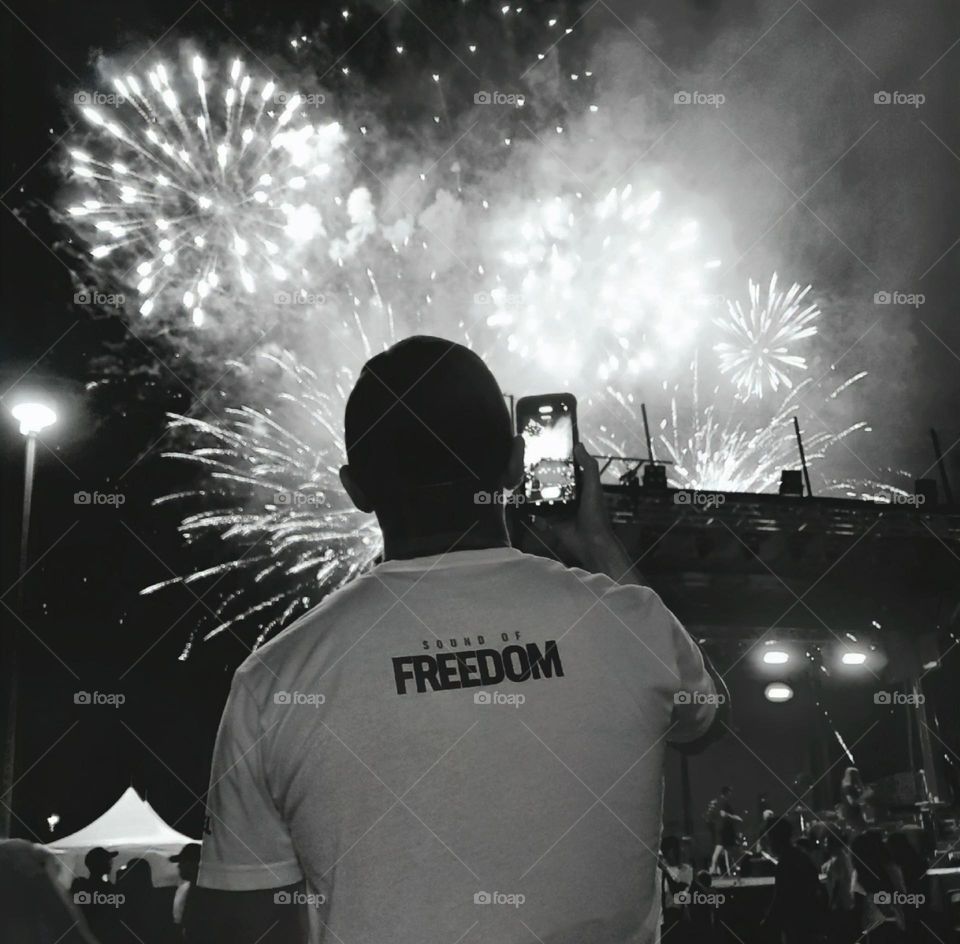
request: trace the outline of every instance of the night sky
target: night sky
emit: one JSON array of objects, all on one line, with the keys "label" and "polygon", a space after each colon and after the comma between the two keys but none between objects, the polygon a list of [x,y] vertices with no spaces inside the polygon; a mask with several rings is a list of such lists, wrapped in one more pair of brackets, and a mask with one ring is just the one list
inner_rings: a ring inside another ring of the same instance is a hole
[{"label": "night sky", "polygon": [[[197,836],[212,744],[231,673],[247,652],[250,637],[221,636],[177,660],[191,630],[209,620],[208,604],[186,587],[142,598],[140,588],[182,572],[188,560],[170,511],[151,504],[158,495],[191,485],[193,473],[160,457],[166,412],[188,410],[203,379],[178,339],[132,332],[118,317],[95,315],[75,305],[77,254],[48,210],[59,202],[62,163],[57,143],[76,118],[68,106],[75,90],[93,83],[97,57],[183,37],[215,48],[254,48],[270,63],[305,70],[343,55],[359,78],[338,89],[355,113],[379,116],[385,134],[413,139],[432,105],[423,101],[421,79],[431,68],[449,69],[454,123],[477,80],[458,67],[438,40],[455,47],[468,35],[485,50],[476,67],[489,82],[514,71],[517,48],[530,58],[545,45],[542,24],[553,17],[577,27],[557,56],[606,63],[609,72],[590,93],[623,112],[623,147],[662,141],[652,160],[711,202],[726,221],[739,276],[793,263],[791,277],[816,283],[830,318],[829,341],[811,366],[838,376],[865,369],[871,374],[856,403],[817,419],[834,426],[867,416],[873,433],[836,459],[835,476],[883,478],[889,468],[933,477],[928,428],[936,427],[960,489],[960,323],[957,319],[960,139],[955,106],[960,13],[933,2],[792,3],[787,0],[691,0],[655,3],[530,3],[507,49],[498,4],[346,4],[354,15],[344,22],[340,4],[115,2],[67,3],[13,3],[3,10],[4,146],[0,155],[3,357],[0,376],[4,407],[33,388],[48,391],[58,400],[62,421],[39,448],[28,575],[3,601],[23,619],[17,834],[45,840],[80,829],[133,783],[174,827]],[[1,422],[4,587],[16,581],[23,443],[12,422]],[[696,85],[727,90],[732,109],[718,122],[672,121],[658,107],[636,104],[656,91]],[[922,109],[871,111],[873,92],[882,89],[924,92]],[[875,292],[924,293],[923,309],[874,306]],[[75,692],[122,692],[125,705],[77,708]],[[73,496],[80,491],[120,493],[123,506],[78,506]],[[304,34],[325,53],[308,62],[292,54],[287,38]],[[568,120],[562,110],[536,116],[545,125]],[[62,817],[54,835],[44,823],[51,811]],[[428,155],[434,142],[426,136],[416,147]],[[410,52],[402,63],[393,52],[400,43]]]}]

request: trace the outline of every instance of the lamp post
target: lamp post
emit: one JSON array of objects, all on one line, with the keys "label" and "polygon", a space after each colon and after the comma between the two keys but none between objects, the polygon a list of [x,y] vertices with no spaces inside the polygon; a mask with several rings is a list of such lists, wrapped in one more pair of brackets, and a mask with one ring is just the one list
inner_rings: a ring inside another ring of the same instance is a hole
[{"label": "lamp post", "polygon": [[[5,626],[2,666],[3,689],[6,693],[3,763],[0,773],[0,837],[9,837],[11,833],[13,797],[16,771],[17,723],[19,676],[18,650],[19,646],[19,612],[16,619],[2,621]],[[22,611],[24,583],[28,560],[29,538],[37,438],[38,434],[55,423],[57,419],[56,413],[49,405],[35,401],[24,401],[12,406],[11,415],[18,421],[20,433],[25,437],[25,454],[24,483],[18,573],[15,597],[18,611]]]}]

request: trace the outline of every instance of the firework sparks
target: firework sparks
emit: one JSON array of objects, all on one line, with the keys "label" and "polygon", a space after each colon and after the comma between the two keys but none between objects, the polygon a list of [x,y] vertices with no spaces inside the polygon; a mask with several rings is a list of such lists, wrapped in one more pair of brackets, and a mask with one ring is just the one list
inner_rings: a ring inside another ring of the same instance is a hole
[{"label": "firework sparks", "polygon": [[761,284],[749,281],[750,308],[745,313],[739,301],[728,301],[728,317],[716,321],[725,338],[715,345],[721,371],[731,376],[743,398],[762,397],[767,387],[775,393],[781,385],[789,388],[793,385],[789,370],[804,371],[807,365],[804,357],[790,352],[792,345],[817,333],[814,322],[821,312],[816,304],[804,301],[812,286],[802,288],[795,282],[786,292],[778,291],[777,273],[773,273],[765,298],[761,296]]},{"label": "firework sparks", "polygon": [[[92,131],[70,150],[73,174],[83,191],[66,212],[73,228],[90,246],[90,255],[98,270],[136,292],[140,315],[186,313],[196,326],[202,324],[209,313],[227,314],[249,299],[261,305],[280,289],[298,291],[307,275],[306,262],[321,252],[333,260],[361,239],[356,218],[364,193],[339,196],[338,177],[344,165],[344,132],[336,122],[314,125],[302,119],[303,96],[281,91],[272,79],[254,75],[238,58],[223,69],[193,55],[188,71],[160,61],[140,77],[132,72],[113,77],[115,110],[101,106],[99,96],[81,95],[80,111]],[[352,234],[347,242],[328,237],[332,215],[344,216]]]},{"label": "firework sparks", "polygon": [[618,375],[626,382],[669,362],[693,342],[710,299],[705,293],[708,272],[720,263],[700,256],[700,229],[696,220],[675,218],[661,209],[662,195],[656,190],[641,192],[629,184],[595,201],[581,194],[520,203],[514,210],[496,214],[492,250],[499,265],[491,291],[479,295],[476,300],[493,308],[485,323],[500,332],[511,353],[547,371],[556,379],[588,387]]},{"label": "firework sparks", "polygon": [[[769,422],[752,430],[741,422],[724,421],[719,414],[715,402],[702,409],[695,403],[689,422],[681,420],[676,396],[672,397],[670,418],[662,420],[656,442],[659,459],[672,462],[667,467],[668,485],[677,488],[734,492],[763,492],[773,490],[779,481],[782,468],[795,468],[798,462],[796,441],[791,422],[792,415],[798,410],[800,397],[814,382],[808,379],[791,389],[778,406]],[[625,444],[637,439],[641,431],[641,418],[633,396],[608,388],[609,402],[616,403],[623,416],[615,428],[601,426],[597,441],[606,450],[622,455],[637,454]],[[824,459],[829,450],[857,431],[870,429],[863,420],[836,432],[821,431],[805,437],[804,445],[808,465],[814,466]],[[825,399],[833,399],[866,376],[866,372],[860,372],[844,382]]]},{"label": "firework sparks", "polygon": [[[278,389],[276,409],[243,406],[228,410],[222,419],[210,421],[178,415],[170,416],[170,429],[187,434],[190,447],[164,455],[191,463],[203,470],[205,481],[199,488],[158,498],[158,504],[189,502],[203,509],[183,517],[179,528],[187,543],[203,542],[220,550],[209,556],[217,561],[192,573],[145,588],[143,595],[177,584],[210,588],[228,574],[240,572],[250,575],[250,587],[227,593],[212,607],[216,623],[204,636],[208,639],[223,632],[241,630],[251,622],[258,628],[254,647],[367,567],[381,550],[381,537],[375,518],[352,507],[339,485],[336,472],[345,453],[341,431],[344,402],[353,381],[352,373],[344,367],[332,383],[324,382],[287,352],[263,354],[259,359],[272,369],[269,383]],[[188,656],[194,640],[192,635],[181,658]]]}]

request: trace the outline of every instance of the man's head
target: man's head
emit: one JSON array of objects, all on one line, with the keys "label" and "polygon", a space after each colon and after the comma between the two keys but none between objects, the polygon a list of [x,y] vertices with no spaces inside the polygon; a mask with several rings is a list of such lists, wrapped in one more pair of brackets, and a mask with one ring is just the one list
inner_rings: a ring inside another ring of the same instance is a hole
[{"label": "man's head", "polygon": [[720,790],[720,796],[725,799],[729,799],[732,793],[732,788],[729,786],[722,786]]},{"label": "man's head", "polygon": [[180,877],[185,881],[196,882],[200,861],[201,843],[188,843],[181,848],[180,852],[170,857],[169,861],[177,864]]},{"label": "man's head", "polygon": [[87,852],[84,858],[85,865],[91,877],[99,880],[105,876],[109,876],[112,869],[112,860],[118,855],[118,851],[109,851],[102,847],[94,847]]},{"label": "man's head", "polygon": [[366,363],[346,404],[345,437],[348,464],[341,469],[341,480],[355,504],[363,511],[376,511],[383,525],[384,516],[411,504],[458,503],[471,512],[475,492],[492,492],[519,479],[523,463],[512,435],[510,415],[496,379],[478,355],[461,345],[437,337],[415,336],[399,342]]}]

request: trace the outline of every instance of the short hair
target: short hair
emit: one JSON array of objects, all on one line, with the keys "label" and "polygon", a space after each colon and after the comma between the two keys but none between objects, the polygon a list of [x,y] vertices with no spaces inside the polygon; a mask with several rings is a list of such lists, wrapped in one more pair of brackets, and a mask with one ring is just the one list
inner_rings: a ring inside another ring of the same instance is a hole
[{"label": "short hair", "polygon": [[732,788],[726,785],[721,787],[720,792],[721,795],[727,795],[732,792]]},{"label": "short hair", "polygon": [[509,460],[512,436],[510,415],[501,390],[491,371],[477,354],[462,345],[437,337],[412,335],[366,362],[348,399],[345,414],[345,445],[351,473],[375,506],[400,499],[403,495],[427,488],[452,485],[467,489],[495,488]]}]

